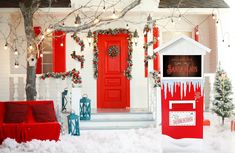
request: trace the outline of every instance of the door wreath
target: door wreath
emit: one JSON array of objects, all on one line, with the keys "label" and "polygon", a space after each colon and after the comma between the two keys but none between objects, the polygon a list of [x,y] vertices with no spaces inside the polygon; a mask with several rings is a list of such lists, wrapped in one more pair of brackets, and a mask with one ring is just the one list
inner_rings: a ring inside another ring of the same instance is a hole
[{"label": "door wreath", "polygon": [[117,46],[110,46],[108,49],[108,55],[113,58],[119,55],[119,50]]}]

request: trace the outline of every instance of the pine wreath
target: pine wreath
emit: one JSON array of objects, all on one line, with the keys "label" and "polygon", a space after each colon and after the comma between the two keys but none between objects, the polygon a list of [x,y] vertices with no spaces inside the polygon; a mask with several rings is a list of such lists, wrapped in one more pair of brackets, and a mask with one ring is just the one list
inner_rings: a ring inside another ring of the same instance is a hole
[{"label": "pine wreath", "polygon": [[111,56],[113,58],[117,56],[118,56],[119,52],[119,50],[117,46],[111,46],[108,48],[108,52],[109,56]]}]

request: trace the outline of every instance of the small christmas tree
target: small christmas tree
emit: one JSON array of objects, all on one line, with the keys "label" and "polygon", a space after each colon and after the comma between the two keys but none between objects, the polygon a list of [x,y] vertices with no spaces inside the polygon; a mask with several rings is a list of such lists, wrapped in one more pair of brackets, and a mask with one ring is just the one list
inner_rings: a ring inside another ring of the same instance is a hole
[{"label": "small christmas tree", "polygon": [[231,82],[227,76],[226,72],[220,67],[220,63],[218,68],[217,68],[214,85],[214,98],[212,111],[216,113],[218,116],[222,117],[222,123],[224,126],[224,120],[232,115],[234,107],[231,96],[232,94],[232,87]]}]

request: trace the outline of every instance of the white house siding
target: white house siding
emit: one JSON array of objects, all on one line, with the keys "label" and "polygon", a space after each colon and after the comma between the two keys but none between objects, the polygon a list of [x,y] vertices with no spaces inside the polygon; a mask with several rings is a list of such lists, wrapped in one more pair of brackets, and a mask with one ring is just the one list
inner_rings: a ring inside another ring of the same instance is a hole
[{"label": "white house siding", "polygon": [[[6,42],[5,41],[4,36],[0,34],[0,67],[0,101],[9,99],[9,80],[10,68],[10,64],[9,51],[8,50],[4,50],[4,48],[3,48]],[[1,31],[6,32],[10,31],[6,24],[0,23],[0,27]],[[4,13],[3,12],[0,16],[1,16],[3,21],[7,21],[9,17],[9,15]]]},{"label": "white house siding", "polygon": [[[96,29],[120,28],[125,28],[125,25],[128,23],[131,31],[138,30],[139,34],[139,40],[137,46],[133,45],[134,52],[133,53],[133,68],[132,72],[133,78],[130,82],[130,102],[131,108],[148,108],[148,98],[147,78],[144,77],[144,67],[143,32],[143,28],[147,18],[148,14],[147,12],[129,12],[126,17],[110,24],[101,26]],[[66,69],[70,70],[75,67],[78,68],[80,67],[77,62],[71,59],[70,55],[74,49],[75,50],[80,54],[85,54],[85,64],[84,62],[85,67],[81,70],[82,78],[82,94],[87,94],[91,100],[93,108],[96,108],[96,81],[93,77],[93,66],[92,62],[93,56],[93,47],[88,45],[86,38],[87,31],[85,31],[79,35],[84,36],[85,46],[83,53],[79,53],[80,52],[80,48],[70,36],[72,34],[67,34],[66,41]],[[197,24],[201,22],[207,15],[199,15],[188,15],[187,17],[193,24],[189,24],[182,19],[182,20],[174,25],[170,24],[165,26],[170,19],[166,21],[160,20],[156,22],[160,28],[160,37],[163,31],[192,32]],[[212,20],[208,20],[199,27],[200,31],[200,40],[206,47],[212,48],[215,42],[214,39],[210,39],[211,36],[209,32],[213,33],[213,31],[210,31],[211,25]],[[55,82],[50,78],[50,84],[49,89],[51,97],[56,99],[56,95],[57,89]],[[46,94],[45,85],[45,81],[40,81],[40,97],[38,98],[44,99]],[[171,13],[161,13],[160,9],[155,13],[151,13],[153,19],[161,18]],[[13,60],[9,65],[9,59],[12,55],[8,54],[7,58],[8,62],[3,62],[2,67],[7,68],[10,64],[12,65]],[[74,25],[74,16],[65,21],[65,25]],[[209,64],[214,61],[214,56],[209,56],[206,60]],[[35,26],[39,26],[40,20],[44,20],[41,18],[39,21],[38,17]],[[66,83],[60,87],[61,93],[66,86],[66,85]],[[210,68],[206,67],[206,72],[210,72]],[[59,13],[58,16],[62,17],[64,13]],[[12,66],[11,71],[13,73],[19,73],[14,71]],[[4,85],[4,88],[8,88],[9,85]],[[3,53],[0,51],[0,59]],[[8,67],[8,75],[10,71]],[[92,31],[97,30],[95,29],[91,29]],[[56,18],[55,14],[53,18]],[[22,85],[20,88],[23,89]],[[211,52],[215,52],[214,50]]]},{"label": "white house siding", "polygon": [[[235,55],[235,23],[234,19],[235,9],[235,2],[232,0],[227,0],[229,5],[230,5],[230,9],[220,10],[219,13],[220,17],[219,20],[219,24],[217,25],[218,43],[218,60],[220,61],[222,68],[224,68],[227,73],[229,78],[232,80],[233,92],[235,93],[235,81],[234,82],[235,74],[235,69],[234,71],[235,61],[234,59]],[[235,99],[235,94],[233,95],[233,99]],[[222,41],[224,38],[224,42]],[[230,47],[227,46],[230,45]]]}]

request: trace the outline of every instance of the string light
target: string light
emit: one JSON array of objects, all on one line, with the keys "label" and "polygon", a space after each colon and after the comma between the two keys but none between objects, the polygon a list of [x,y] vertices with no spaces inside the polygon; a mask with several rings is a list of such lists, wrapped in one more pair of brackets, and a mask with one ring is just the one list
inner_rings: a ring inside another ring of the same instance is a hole
[{"label": "string light", "polygon": [[103,12],[107,11],[106,10],[106,7],[104,5],[103,7]]},{"label": "string light", "polygon": [[45,37],[44,33],[41,37],[43,40]]},{"label": "string light", "polygon": [[99,21],[100,21],[98,17],[96,17],[94,21],[95,24],[99,23]]},{"label": "string light", "polygon": [[60,46],[63,47],[65,45],[62,43],[60,43]]},{"label": "string light", "polygon": [[6,42],[4,46],[4,49],[7,50],[8,48],[8,43]]},{"label": "string light", "polygon": [[197,35],[199,35],[199,31],[197,29],[196,34]]},{"label": "string light", "polygon": [[41,59],[43,57],[43,53],[41,53],[40,55]]},{"label": "string light", "polygon": [[182,21],[181,20],[182,15],[180,14],[178,18],[178,21]]},{"label": "string light", "polygon": [[214,19],[216,18],[214,14],[212,12],[212,19],[216,20]]},{"label": "string light", "polygon": [[174,18],[171,18],[171,22],[174,26],[175,24],[175,23],[173,19]]},{"label": "string light", "polygon": [[126,28],[128,31],[129,27],[129,26],[130,25],[126,24]]},{"label": "string light", "polygon": [[117,11],[113,10],[112,18],[114,18],[115,20],[116,16],[116,12]]},{"label": "string light", "polygon": [[47,28],[46,31],[47,33],[51,33],[52,31],[52,29],[51,28]]},{"label": "string light", "polygon": [[14,53],[16,55],[18,55],[18,51],[17,48],[15,48]]},{"label": "string light", "polygon": [[14,66],[16,69],[19,68],[19,64],[16,60]]},{"label": "string light", "polygon": [[32,50],[33,48],[32,44],[30,44],[29,49]]}]

